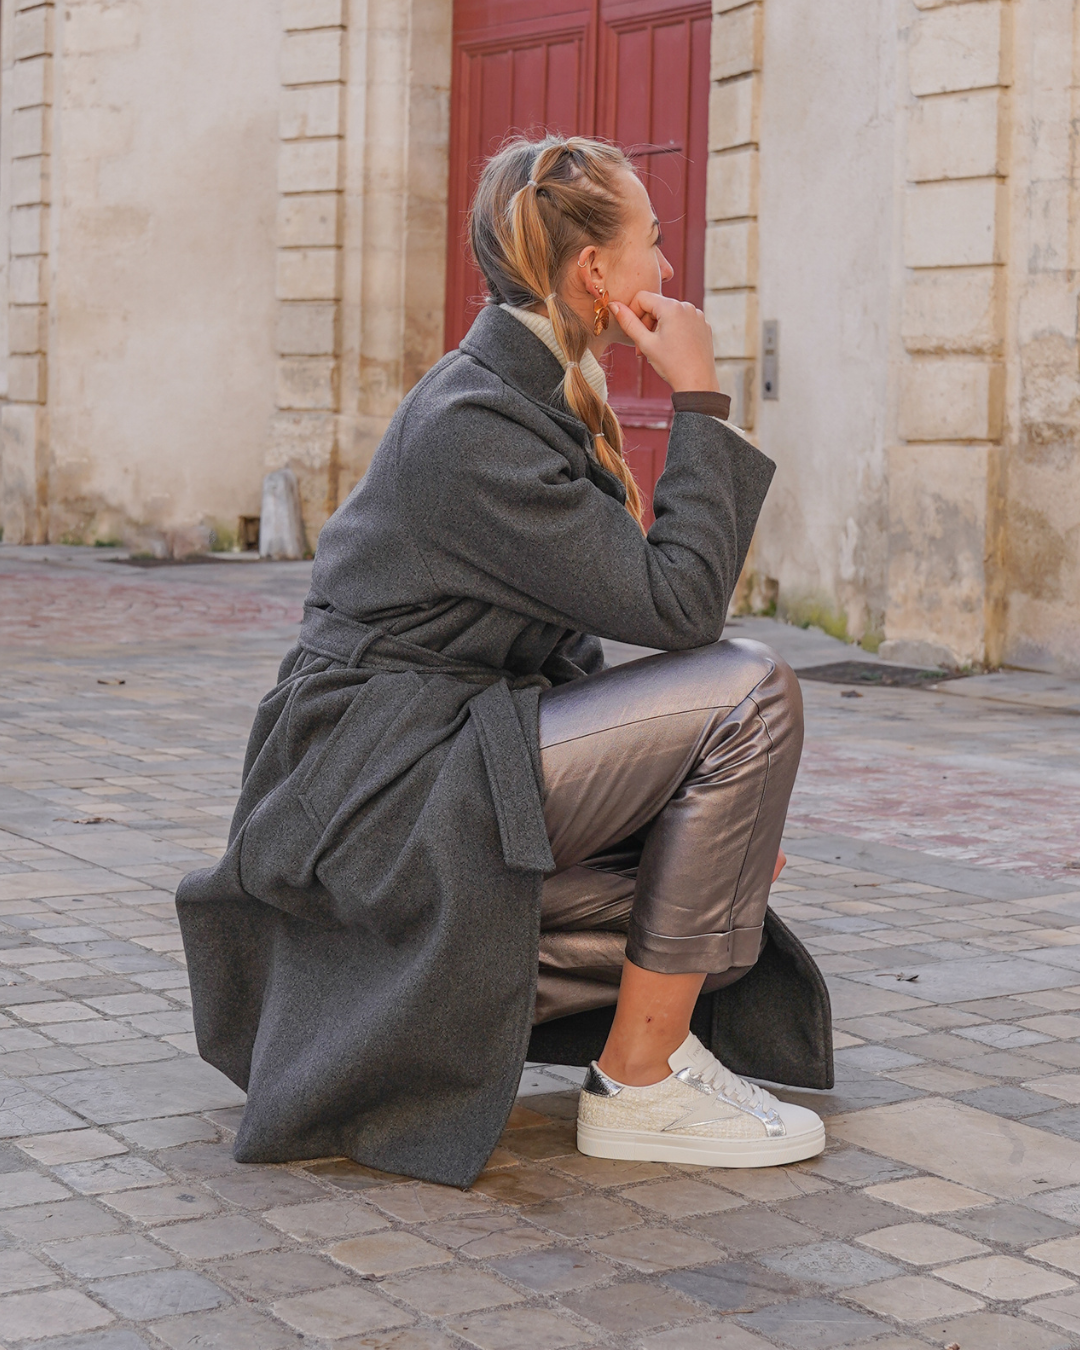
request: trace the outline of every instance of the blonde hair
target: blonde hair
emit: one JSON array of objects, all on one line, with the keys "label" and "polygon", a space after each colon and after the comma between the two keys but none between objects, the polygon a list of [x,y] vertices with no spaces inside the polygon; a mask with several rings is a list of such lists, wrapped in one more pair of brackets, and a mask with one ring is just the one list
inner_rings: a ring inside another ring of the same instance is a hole
[{"label": "blonde hair", "polygon": [[567,405],[592,433],[597,460],[624,484],[627,509],[640,526],[644,508],[640,491],[623,456],[623,432],[614,410],[584,379],[579,363],[586,349],[590,329],[557,292],[571,259],[587,244],[608,245],[616,241],[624,226],[625,204],[618,191],[618,174],[634,170],[627,156],[614,145],[588,138],[549,136],[537,142],[518,137],[505,145],[484,166],[470,215],[470,238],[473,255],[487,283],[490,301],[526,308],[543,303],[568,363],[561,388]]}]

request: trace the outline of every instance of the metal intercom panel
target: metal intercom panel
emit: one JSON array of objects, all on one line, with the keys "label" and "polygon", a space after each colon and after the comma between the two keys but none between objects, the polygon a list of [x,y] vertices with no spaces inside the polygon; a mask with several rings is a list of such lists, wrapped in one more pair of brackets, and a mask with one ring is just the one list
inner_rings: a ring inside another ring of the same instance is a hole
[{"label": "metal intercom panel", "polygon": [[764,400],[777,400],[779,396],[778,363],[778,339],[779,325],[777,320],[769,320],[763,322],[762,396]]}]

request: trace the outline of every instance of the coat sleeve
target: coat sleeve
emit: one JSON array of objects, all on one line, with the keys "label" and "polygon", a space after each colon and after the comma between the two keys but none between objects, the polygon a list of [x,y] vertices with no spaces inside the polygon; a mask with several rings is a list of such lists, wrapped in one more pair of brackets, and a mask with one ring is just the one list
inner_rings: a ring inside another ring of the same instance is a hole
[{"label": "coat sleeve", "polygon": [[666,466],[654,494],[655,521],[646,538],[622,504],[585,476],[574,477],[565,453],[491,406],[477,402],[445,409],[441,418],[425,418],[403,438],[408,446],[398,465],[411,505],[415,541],[437,588],[444,594],[466,595],[605,638],[666,650],[703,646],[720,638],[731,598],[775,465],[731,427],[701,413],[677,413],[671,430]]}]

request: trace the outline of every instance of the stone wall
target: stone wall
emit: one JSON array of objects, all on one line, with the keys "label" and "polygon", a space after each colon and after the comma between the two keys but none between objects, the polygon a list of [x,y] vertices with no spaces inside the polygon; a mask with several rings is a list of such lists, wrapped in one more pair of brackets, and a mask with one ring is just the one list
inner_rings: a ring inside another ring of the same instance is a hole
[{"label": "stone wall", "polygon": [[0,191],[8,183],[8,401],[0,411],[0,521],[8,541],[120,539],[155,552],[182,552],[233,538],[240,515],[257,515],[268,423],[273,407],[273,227],[280,26],[276,3],[262,0],[64,0],[54,5],[5,0]]}]

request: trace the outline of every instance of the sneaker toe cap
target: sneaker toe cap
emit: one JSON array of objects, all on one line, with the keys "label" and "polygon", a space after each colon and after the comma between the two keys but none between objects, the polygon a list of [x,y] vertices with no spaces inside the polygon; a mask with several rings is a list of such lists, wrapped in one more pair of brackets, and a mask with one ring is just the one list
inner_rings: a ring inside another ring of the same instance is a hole
[{"label": "sneaker toe cap", "polygon": [[811,1110],[792,1103],[779,1102],[779,1114],[785,1126],[785,1132],[788,1137],[796,1137],[815,1134],[823,1129],[822,1119]]}]

